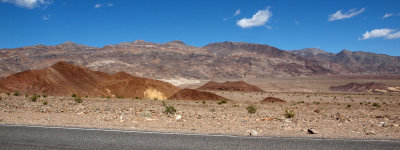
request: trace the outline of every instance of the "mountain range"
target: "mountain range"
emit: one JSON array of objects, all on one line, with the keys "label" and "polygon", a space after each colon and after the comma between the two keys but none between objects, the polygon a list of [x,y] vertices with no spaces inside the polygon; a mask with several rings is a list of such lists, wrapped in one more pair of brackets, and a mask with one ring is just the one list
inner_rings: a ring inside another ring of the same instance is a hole
[{"label": "mountain range", "polygon": [[39,45],[10,49],[0,49],[0,79],[12,74],[27,70],[39,69],[50,66],[60,61],[71,63],[89,68],[96,71],[101,71],[109,73],[114,73],[123,71],[136,76],[161,79],[170,78],[188,78],[201,79],[224,78],[252,78],[302,76],[350,75],[392,75],[396,76],[400,75],[400,57],[364,52],[354,52],[347,50],[343,50],[337,54],[329,53],[319,49],[314,48],[310,48],[298,50],[282,50],[273,46],[240,42],[228,42],[212,43],[202,47],[198,47],[187,45],[181,41],[173,41],[161,44],[139,40],[131,42],[126,42],[113,45],[109,45],[99,48],[68,42],[53,46]]}]

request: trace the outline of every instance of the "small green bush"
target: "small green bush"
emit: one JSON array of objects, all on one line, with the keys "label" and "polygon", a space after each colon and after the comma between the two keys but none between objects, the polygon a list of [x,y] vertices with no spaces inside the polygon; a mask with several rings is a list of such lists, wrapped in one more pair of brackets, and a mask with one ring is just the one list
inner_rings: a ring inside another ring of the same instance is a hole
[{"label": "small green bush", "polygon": [[202,104],[206,104],[206,102],[204,101],[202,101]]},{"label": "small green bush", "polygon": [[349,104],[348,103],[347,108],[350,108],[352,106]]},{"label": "small green bush", "polygon": [[287,118],[293,118],[295,115],[294,111],[292,110],[285,110],[284,116]]},{"label": "small green bush", "polygon": [[255,106],[251,105],[249,106],[247,106],[246,109],[248,112],[248,113],[252,114],[256,113],[257,109]]},{"label": "small green bush", "polygon": [[380,105],[377,103],[373,103],[372,107],[373,106],[378,107],[379,109]]},{"label": "small green bush", "polygon": [[49,103],[47,101],[43,101],[43,105],[47,105]]},{"label": "small green bush", "polygon": [[169,114],[173,114],[177,111],[176,110],[173,106],[166,106],[165,109],[164,113]]},{"label": "small green bush", "polygon": [[117,96],[117,98],[122,99],[125,97],[123,96]]},{"label": "small green bush", "polygon": [[77,94],[72,94],[72,97],[77,97]]},{"label": "small green bush", "polygon": [[8,92],[5,94],[10,95],[10,93]]},{"label": "small green bush", "polygon": [[226,100],[222,100],[218,102],[218,105],[225,104],[228,102]]},{"label": "small green bush", "polygon": [[234,103],[233,107],[239,107],[241,105],[235,104]]},{"label": "small green bush", "polygon": [[30,101],[37,102],[35,101],[39,98],[38,95],[34,94],[35,95],[32,95],[30,99],[32,100]]},{"label": "small green bush", "polygon": [[76,97],[75,100],[76,103],[82,103],[82,101],[81,97]]},{"label": "small green bush", "polygon": [[139,97],[135,97],[136,100],[142,99]]},{"label": "small green bush", "polygon": [[43,94],[45,95],[42,95],[43,98],[47,98],[47,95]]},{"label": "small green bush", "polygon": [[166,106],[167,105],[166,101],[162,101],[162,106]]},{"label": "small green bush", "polygon": [[28,94],[25,94],[25,97],[28,97]]},{"label": "small green bush", "polygon": [[19,96],[20,95],[18,91],[17,90],[14,94],[14,96]]}]

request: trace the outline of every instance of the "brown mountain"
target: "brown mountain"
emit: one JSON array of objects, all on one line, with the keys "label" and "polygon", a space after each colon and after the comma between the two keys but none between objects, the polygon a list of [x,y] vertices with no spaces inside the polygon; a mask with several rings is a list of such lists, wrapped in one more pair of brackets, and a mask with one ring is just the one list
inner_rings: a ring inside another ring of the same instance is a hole
[{"label": "brown mountain", "polygon": [[173,95],[168,99],[181,100],[230,100],[228,99],[210,92],[202,91],[191,89],[183,89]]},{"label": "brown mountain", "polygon": [[31,69],[40,69],[60,61],[69,62],[78,65],[84,66],[90,69],[110,73],[115,73],[121,70],[136,76],[162,79],[169,78],[199,78],[203,79],[222,78],[276,77],[291,76],[304,76],[348,74],[357,74],[400,75],[399,69],[400,65],[398,57],[362,52],[350,52],[344,51],[337,54],[323,53],[322,50],[316,55],[311,54],[307,55],[286,51],[267,45],[246,43],[242,42],[225,42],[209,44],[203,47],[196,47],[187,45],[181,41],[173,41],[162,44],[149,42],[140,40],[132,42],[128,42],[112,45],[107,45],[101,48],[87,46],[69,42],[54,46],[37,45],[12,49],[0,49],[0,79],[14,73]]},{"label": "brown mountain", "polygon": [[109,74],[97,71],[93,71],[84,67],[64,62],[59,62],[50,67],[37,70],[30,70],[14,74],[0,80],[0,90],[12,92],[15,91],[20,91],[21,93],[54,95],[61,96],[70,95],[74,93],[83,96],[94,96],[98,97],[103,96],[110,96],[114,97],[118,96],[129,97],[133,97],[165,99],[169,97],[181,89],[168,83],[152,79],[137,77],[131,75],[123,72],[119,72],[114,74]]},{"label": "brown mountain", "polygon": [[207,83],[198,88],[200,90],[220,91],[237,91],[256,92],[262,92],[263,90],[253,85],[247,84],[247,83],[243,81],[239,81],[233,82],[227,81],[223,83],[213,82],[215,81],[211,81]]},{"label": "brown mountain", "polygon": [[373,82],[367,83],[353,83],[355,82],[344,85],[334,86],[328,88],[333,91],[348,92],[368,92],[377,93],[396,92],[400,92],[400,87],[393,87],[380,83]]}]

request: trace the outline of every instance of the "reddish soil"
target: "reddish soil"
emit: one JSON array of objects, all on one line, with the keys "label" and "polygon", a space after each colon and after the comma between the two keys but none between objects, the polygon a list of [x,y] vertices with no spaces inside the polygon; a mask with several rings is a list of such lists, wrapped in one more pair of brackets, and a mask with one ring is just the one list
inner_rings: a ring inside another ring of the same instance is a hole
[{"label": "reddish soil", "polygon": [[260,102],[286,102],[286,101],[279,98],[271,97],[267,97]]},{"label": "reddish soil", "polygon": [[108,74],[103,72],[93,71],[81,66],[78,66],[64,62],[59,62],[48,68],[44,68],[39,70],[30,70],[14,74],[0,80],[0,91],[4,91],[11,92],[18,91],[24,94],[43,94],[61,96],[70,95],[74,93],[83,96],[97,97],[104,96],[116,97],[118,96],[129,97],[152,98],[151,96],[158,98],[169,97],[181,89],[169,83],[147,78],[136,77],[126,73],[120,72],[113,74]]},{"label": "reddish soil", "polygon": [[227,81],[223,83],[219,83],[214,81],[211,81],[198,88],[200,90],[221,91],[237,91],[256,92],[264,92],[261,89],[253,85],[247,84],[247,83],[243,81],[239,81],[233,82]]},{"label": "reddish soil", "polygon": [[179,100],[230,100],[228,99],[210,92],[202,91],[191,89],[183,89],[173,95],[168,99]]},{"label": "reddish soil", "polygon": [[375,92],[380,92],[377,90],[388,90],[386,89],[390,86],[385,85],[385,84],[373,82],[367,83],[355,83],[353,82],[345,85],[333,86],[329,88],[329,89],[333,91],[348,92],[370,92],[368,91]]}]

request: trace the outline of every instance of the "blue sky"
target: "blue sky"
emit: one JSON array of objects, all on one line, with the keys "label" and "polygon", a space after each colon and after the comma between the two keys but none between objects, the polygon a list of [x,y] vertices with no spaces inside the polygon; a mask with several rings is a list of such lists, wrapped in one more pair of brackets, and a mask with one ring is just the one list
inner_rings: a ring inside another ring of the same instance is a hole
[{"label": "blue sky", "polygon": [[195,46],[203,46],[210,43],[228,41],[242,41],[252,43],[266,44],[287,50],[307,48],[320,48],[327,51],[336,53],[344,49],[355,51],[365,51],[400,56],[400,0],[394,0],[289,0],[261,0],[257,1],[209,0],[194,1],[188,0],[145,0],[141,1],[135,0],[0,0],[0,48],[12,48],[39,44],[56,45],[66,41],[70,41],[91,46],[101,47],[105,45],[138,40],[142,40],[159,43],[163,43],[174,40],[181,40],[187,44]]}]

